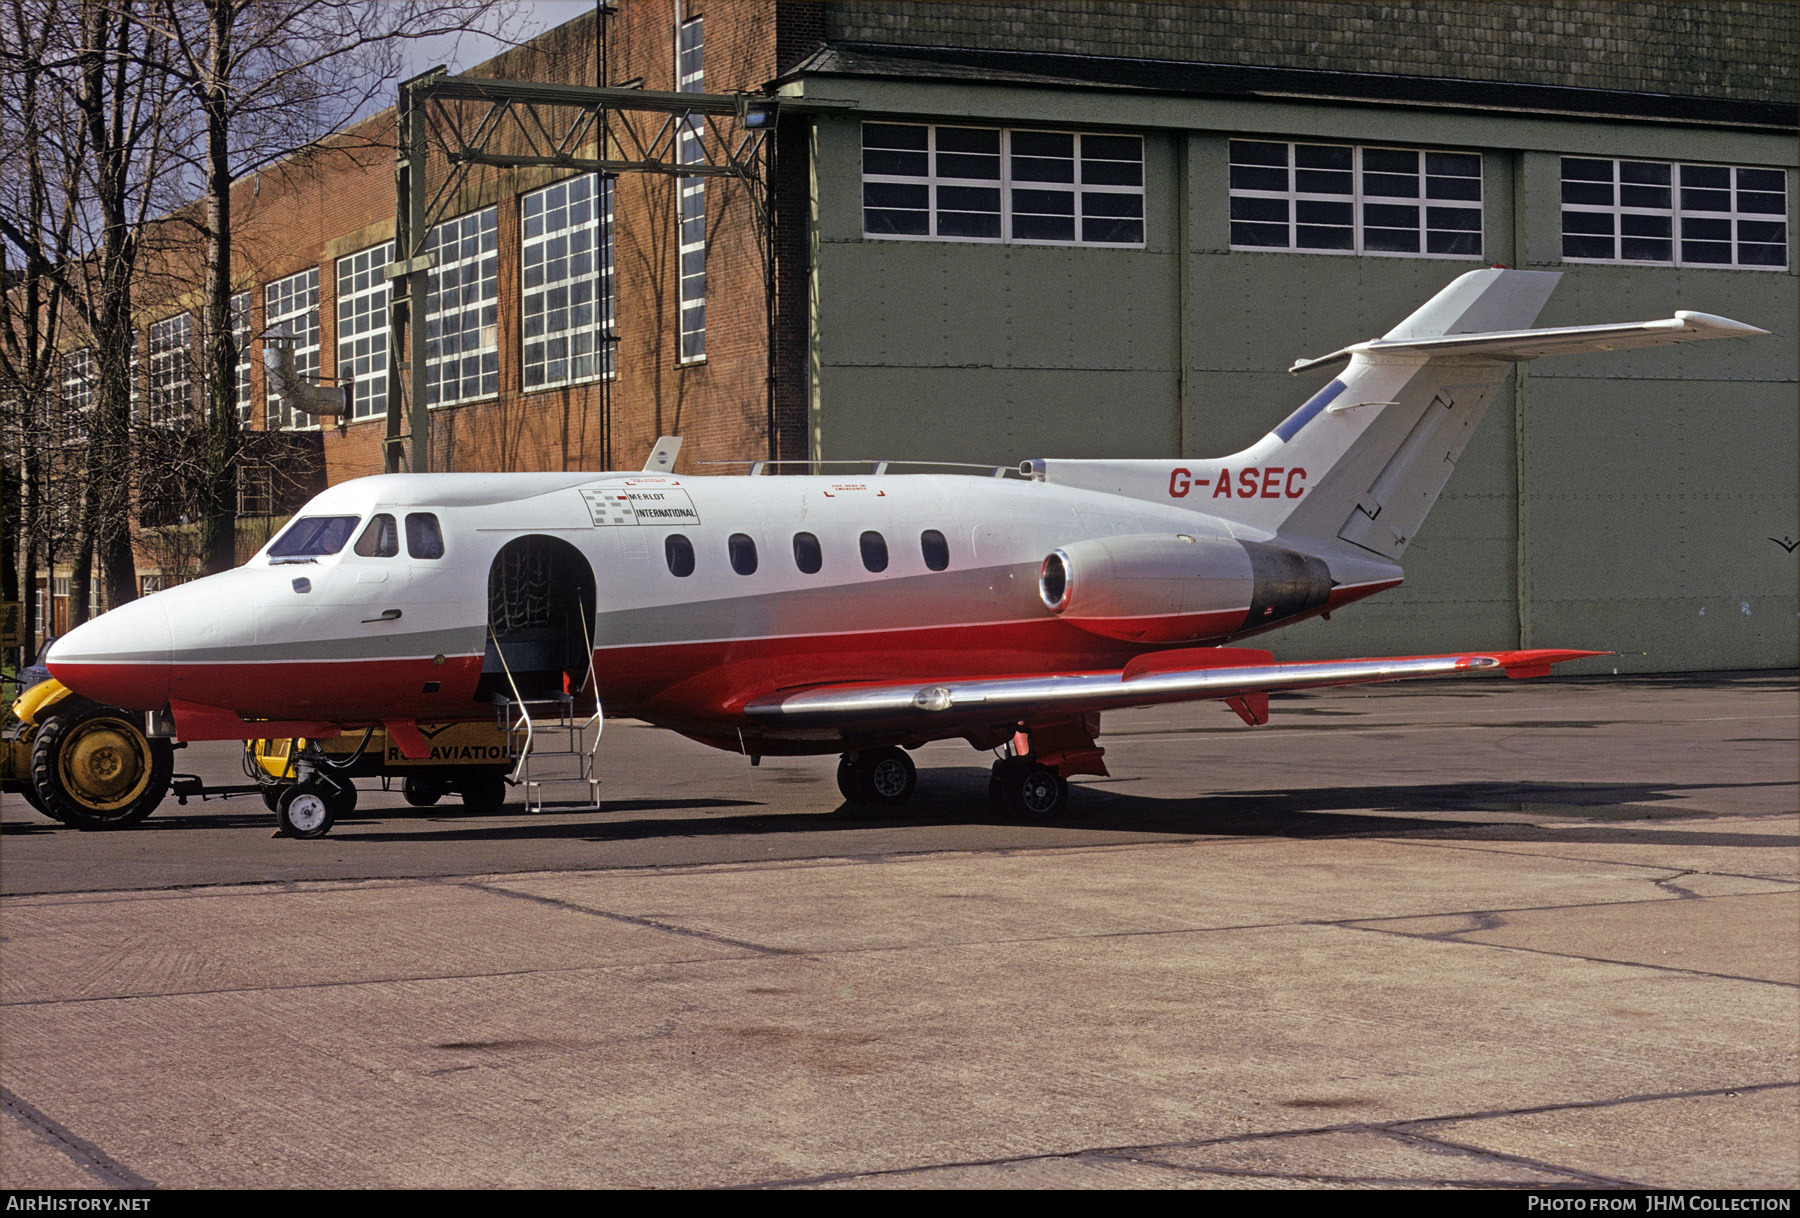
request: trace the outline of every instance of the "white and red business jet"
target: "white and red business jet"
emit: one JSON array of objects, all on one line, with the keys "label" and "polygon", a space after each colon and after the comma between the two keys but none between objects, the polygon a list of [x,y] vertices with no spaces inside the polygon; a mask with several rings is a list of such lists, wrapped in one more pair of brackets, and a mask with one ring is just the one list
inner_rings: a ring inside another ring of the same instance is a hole
[{"label": "white and red business jet", "polygon": [[[68,687],[102,702],[167,714],[183,740],[319,737],[380,723],[408,754],[424,745],[416,724],[493,717],[493,699],[568,690],[610,716],[633,716],[747,756],[840,753],[839,784],[852,803],[900,804],[912,793],[916,772],[904,749],[947,737],[1007,753],[994,767],[993,795],[1022,814],[1051,815],[1065,804],[1069,775],[1106,773],[1096,738],[1104,710],[1197,699],[1223,699],[1252,725],[1267,720],[1269,692],[1455,674],[1545,675],[1553,663],[1602,652],[1535,650],[1287,663],[1229,643],[1343,606],[1401,582],[1400,559],[1513,360],[1765,333],[1762,329],[1698,312],[1634,324],[1528,330],[1560,276],[1495,268],[1463,274],[1384,337],[1294,365],[1293,371],[1348,366],[1255,446],[1217,460],[1033,460],[1014,478],[950,475],[691,478],[656,472],[384,475],[329,488],[247,565],[125,605],[67,634],[49,655],[49,670]],[[281,817],[289,832],[322,833],[315,805],[309,818]],[[673,465],[666,442],[652,456],[652,468]]]}]

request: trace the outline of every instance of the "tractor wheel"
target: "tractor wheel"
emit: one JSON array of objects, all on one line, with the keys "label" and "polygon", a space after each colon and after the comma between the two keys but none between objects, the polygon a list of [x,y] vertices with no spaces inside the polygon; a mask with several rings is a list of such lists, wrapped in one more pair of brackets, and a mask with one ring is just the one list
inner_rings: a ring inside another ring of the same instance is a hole
[{"label": "tractor wheel", "polygon": [[33,745],[31,778],[47,814],[84,831],[121,828],[137,824],[154,811],[169,790],[173,767],[173,748],[167,740],[148,738],[128,712],[109,707],[95,707],[76,713],[54,716],[40,726]]}]

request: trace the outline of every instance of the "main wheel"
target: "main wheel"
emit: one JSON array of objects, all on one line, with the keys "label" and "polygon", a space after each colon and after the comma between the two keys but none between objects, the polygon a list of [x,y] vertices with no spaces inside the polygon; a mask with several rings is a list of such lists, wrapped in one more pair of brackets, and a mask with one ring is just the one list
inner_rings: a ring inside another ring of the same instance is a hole
[{"label": "main wheel", "polygon": [[317,782],[303,782],[294,784],[284,789],[278,801],[276,813],[280,832],[292,837],[306,839],[321,837],[328,833],[335,820],[334,793],[327,785]]},{"label": "main wheel", "polygon": [[868,806],[898,806],[907,802],[916,788],[916,767],[908,755],[898,747],[889,746],[842,755],[838,770],[838,783],[841,793],[852,803]]},{"label": "main wheel", "polygon": [[409,775],[403,782],[402,795],[408,805],[421,808],[435,806],[447,791],[447,785],[441,780]]},{"label": "main wheel", "polygon": [[507,785],[503,774],[492,770],[468,775],[458,780],[457,789],[467,810],[474,813],[491,815],[499,812],[504,806],[507,794]]},{"label": "main wheel", "polygon": [[128,712],[103,706],[53,717],[39,727],[32,749],[32,782],[47,814],[79,829],[96,830],[127,827],[142,821],[158,806],[170,787],[174,752],[168,740],[148,738]]},{"label": "main wheel", "polygon": [[1068,783],[1052,770],[1026,758],[1007,758],[996,763],[990,779],[990,794],[1008,813],[1022,818],[1041,819],[1058,817],[1067,809]]}]

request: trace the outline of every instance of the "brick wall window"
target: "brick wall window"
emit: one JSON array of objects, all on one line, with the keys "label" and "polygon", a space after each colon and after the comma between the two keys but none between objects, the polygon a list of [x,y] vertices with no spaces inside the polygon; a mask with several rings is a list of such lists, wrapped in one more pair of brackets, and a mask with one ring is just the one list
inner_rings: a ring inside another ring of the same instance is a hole
[{"label": "brick wall window", "polygon": [[1144,243],[1143,140],[1136,136],[878,123],[863,123],[864,233],[865,237],[1142,247]]},{"label": "brick wall window", "polygon": [[523,384],[528,391],[599,378],[612,372],[613,278],[611,182],[596,175],[583,175],[522,196],[522,224]]},{"label": "brick wall window", "polygon": [[[679,359],[683,362],[698,361],[705,357],[706,233],[705,178],[679,178],[678,254],[679,266]],[[678,90],[684,92],[704,92],[703,49],[703,18],[697,16],[678,25]],[[683,163],[703,163],[705,158],[701,142],[701,120],[685,119],[678,138],[677,157]]]},{"label": "brick wall window", "polygon": [[1564,157],[1561,162],[1563,255],[1567,261],[1614,261],[1683,266],[1714,266],[1783,269],[1787,266],[1786,173],[1778,169]]},{"label": "brick wall window", "polygon": [[187,422],[192,414],[192,382],[191,323],[189,315],[184,313],[152,324],[149,331],[149,387],[148,420],[152,426],[166,427]]},{"label": "brick wall window", "polygon": [[62,416],[60,422],[64,437],[71,441],[85,440],[88,434],[89,422],[94,406],[94,394],[97,375],[93,348],[81,348],[68,353],[63,357],[60,390]]},{"label": "brick wall window", "polygon": [[1479,153],[1235,140],[1230,142],[1230,246],[1239,250],[1278,250],[1395,256],[1480,257],[1482,253],[1482,161]]},{"label": "brick wall window", "polygon": [[384,275],[385,268],[393,259],[393,243],[388,242],[337,260],[337,377],[353,379],[352,419],[385,417],[387,406],[388,372],[388,319],[389,285]]},{"label": "brick wall window", "polygon": [[247,426],[251,423],[254,400],[251,378],[252,351],[251,346],[251,299],[249,291],[232,295],[229,304],[233,338],[237,351],[235,371],[235,398],[240,425]]},{"label": "brick wall window", "polygon": [[[278,330],[295,338],[295,365],[297,373],[303,378],[316,376],[319,369],[320,333],[318,268],[314,267],[268,284],[265,288],[265,318],[268,329]],[[271,386],[266,401],[268,426],[301,429],[317,428],[318,417],[283,409]]]},{"label": "brick wall window", "polygon": [[498,392],[497,282],[497,208],[491,207],[433,226],[425,250],[435,255],[426,310],[427,404],[446,405],[494,395]]}]

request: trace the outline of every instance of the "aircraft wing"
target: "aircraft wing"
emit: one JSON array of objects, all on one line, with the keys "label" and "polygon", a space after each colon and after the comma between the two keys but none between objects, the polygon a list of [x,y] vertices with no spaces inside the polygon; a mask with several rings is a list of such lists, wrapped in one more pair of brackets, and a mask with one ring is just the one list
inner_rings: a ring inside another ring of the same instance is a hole
[{"label": "aircraft wing", "polygon": [[947,728],[993,724],[1194,700],[1225,700],[1248,722],[1266,722],[1268,693],[1419,678],[1505,673],[1516,678],[1547,675],[1553,663],[1610,653],[1568,650],[1528,650],[1456,653],[1447,655],[1275,663],[1268,652],[1250,649],[1205,648],[1150,654],[1114,671],[976,678],[935,682],[891,682],[818,686],[778,692],[750,702],[744,709],[749,718],[781,727],[830,727],[847,730],[922,730],[938,736]]}]

